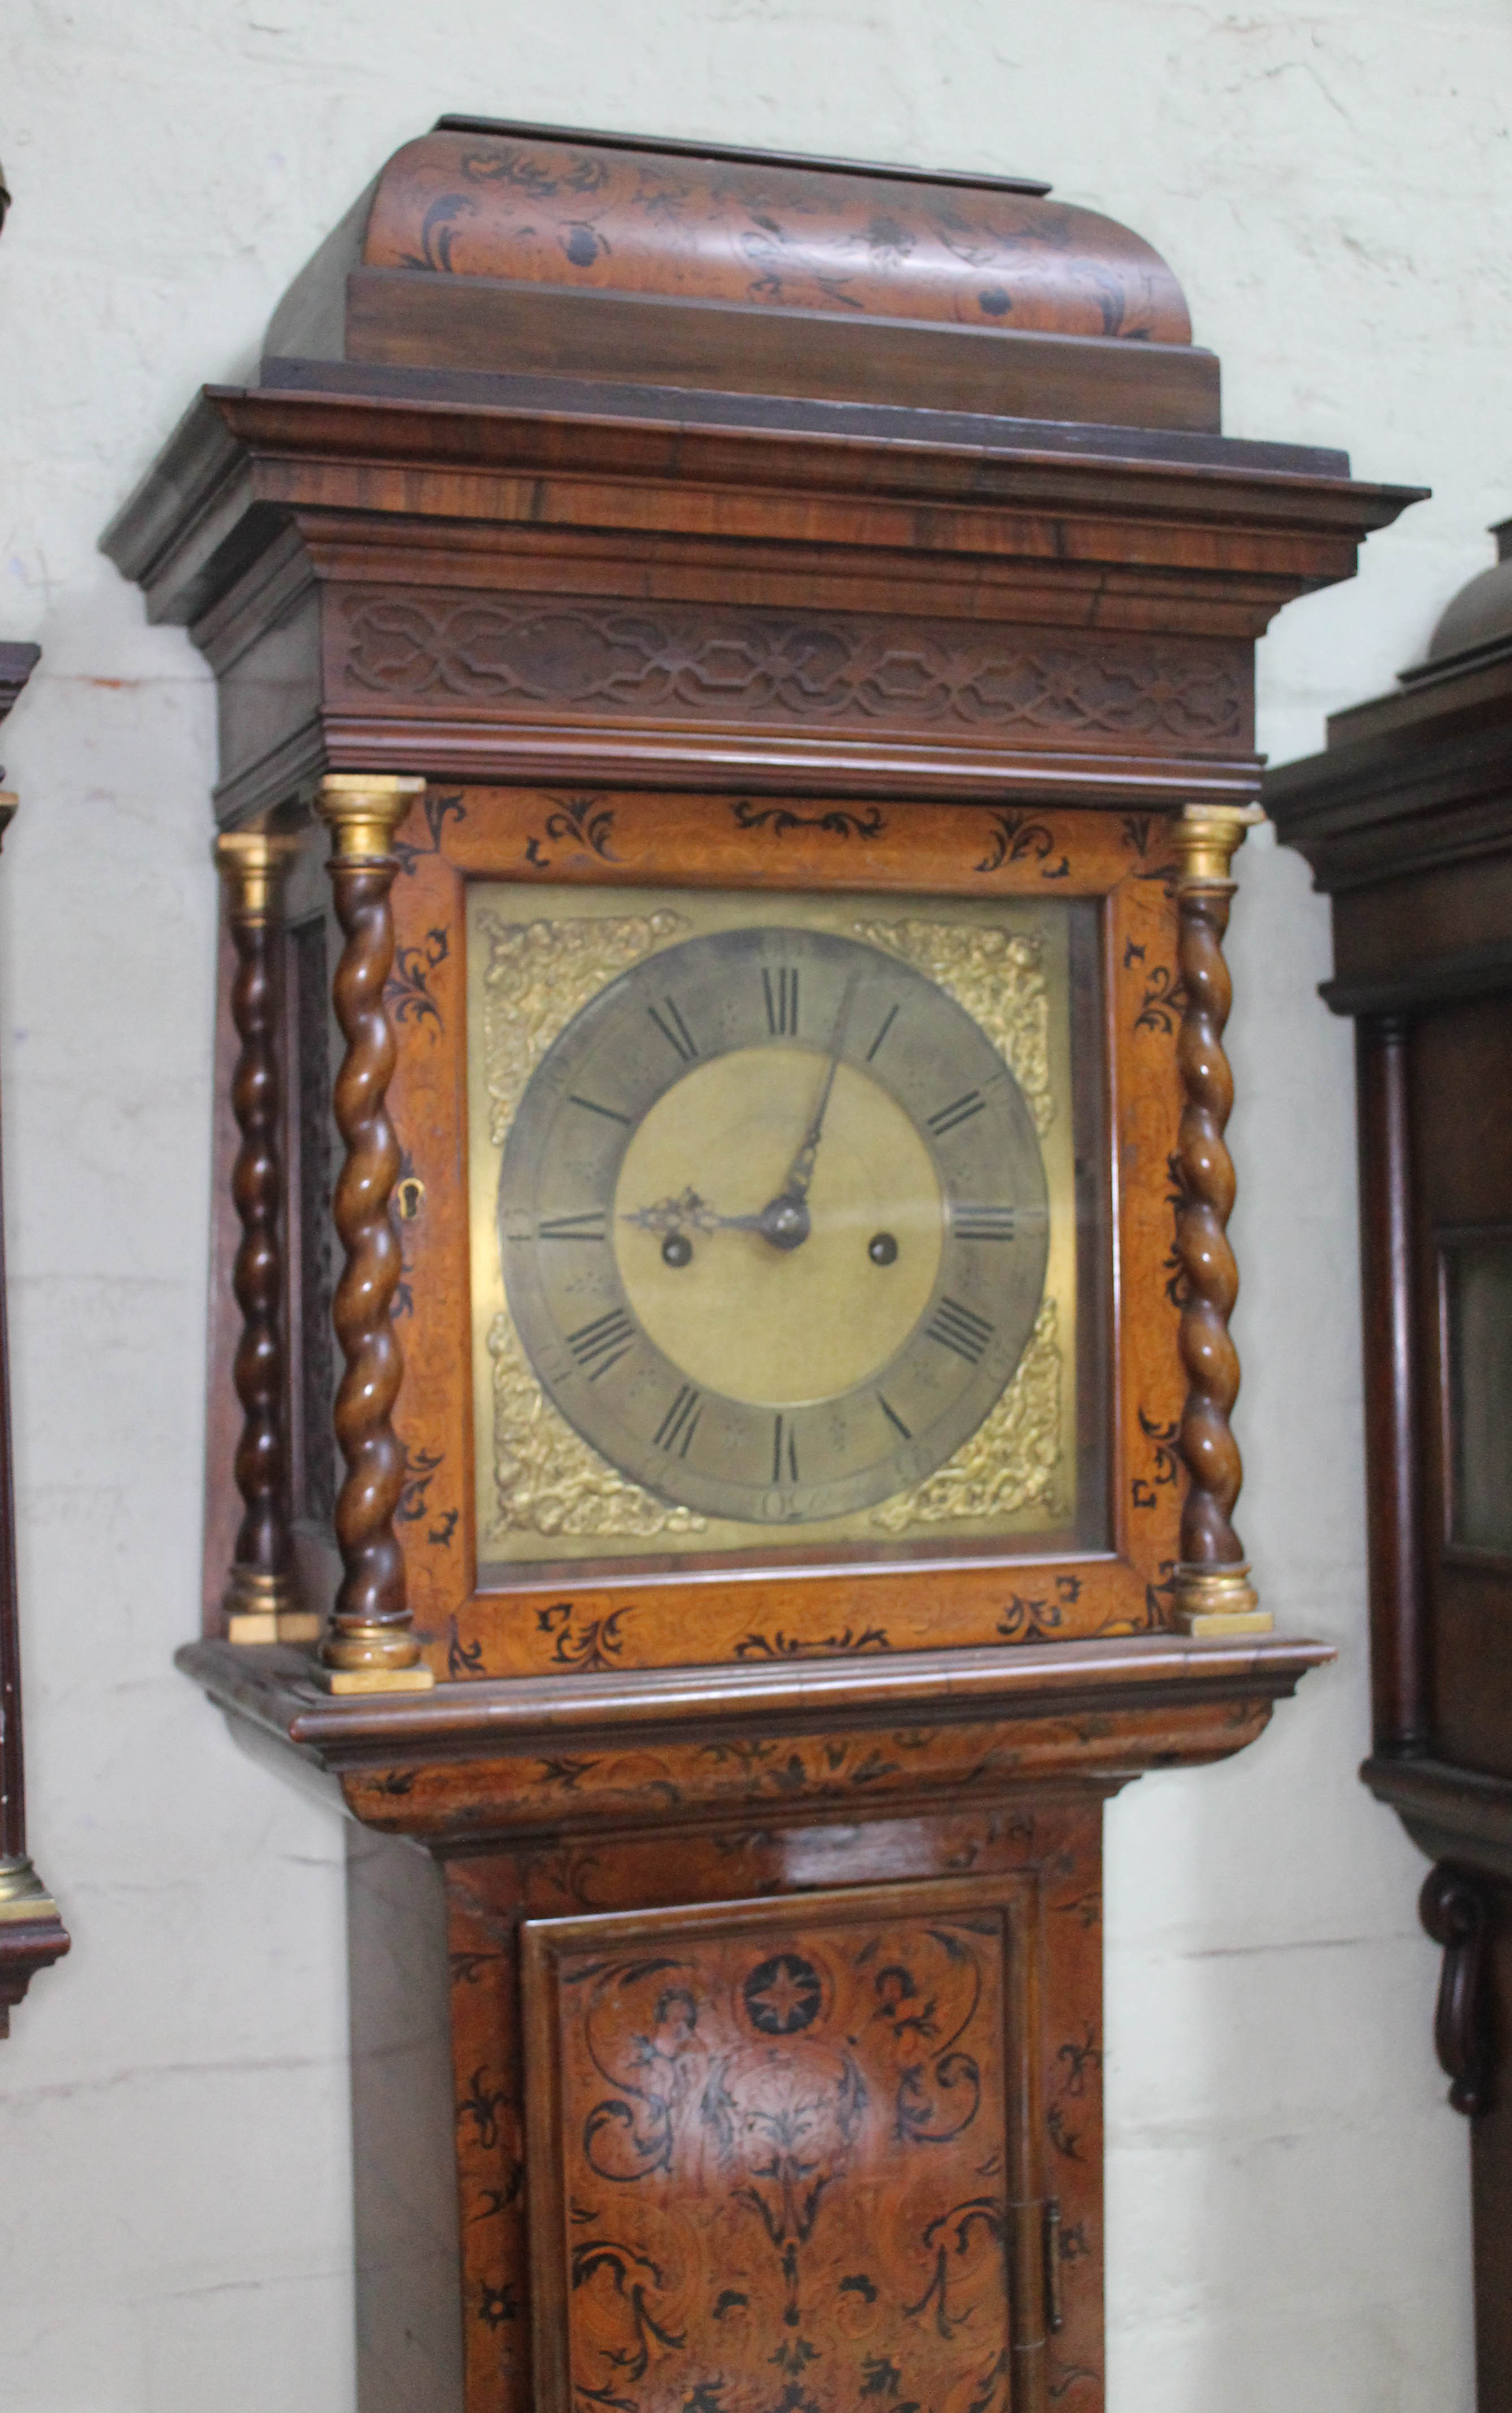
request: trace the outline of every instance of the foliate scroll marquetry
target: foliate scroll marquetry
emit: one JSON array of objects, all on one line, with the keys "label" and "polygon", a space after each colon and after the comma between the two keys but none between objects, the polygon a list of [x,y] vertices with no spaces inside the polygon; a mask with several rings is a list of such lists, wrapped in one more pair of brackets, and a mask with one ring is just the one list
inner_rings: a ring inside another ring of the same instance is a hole
[{"label": "foliate scroll marquetry", "polygon": [[560,2094],[538,2108],[527,2142],[532,2191],[552,2172],[571,2216],[537,2228],[535,2309],[545,2402],[569,2402],[552,2387],[555,2362],[577,2400],[644,2407],[701,2405],[738,2413],[891,2401],[1013,2413],[1044,2350],[1043,2210],[1030,2173],[1037,2154],[1016,2108],[1037,2097],[1024,1952],[1033,1885],[980,1881],[820,1898],[805,1905],[573,1922],[542,1968],[526,1930],[526,2000],[534,1994],[531,2050],[554,2029]]},{"label": "foliate scroll marquetry", "polygon": [[226,895],[229,927],[237,960],[230,1004],[240,1045],[231,1086],[231,1103],[240,1138],[231,1189],[242,1232],[233,1270],[233,1290],[243,1322],[232,1373],[244,1421],[234,1458],[235,1479],[244,1505],[224,1599],[229,1639],[242,1643],[314,1639],[319,1625],[296,1604],[289,1521],[285,1347],[282,1319],[285,1275],[282,1235],[284,1173],[280,1158],[279,1041],[274,950],[281,891],[298,840],[259,831],[219,836],[214,850]]},{"label": "foliate scroll marquetry", "polygon": [[1247,743],[1248,700],[1242,655],[1208,642],[1178,644],[1088,635],[1074,639],[971,622],[912,622],[867,615],[718,610],[700,605],[379,593],[364,592],[345,601],[344,685],[351,694],[489,707],[507,713],[549,706],[576,714],[717,718],[793,725],[932,726],[993,735],[1020,730],[1065,742],[1138,743],[1184,752],[1226,749]]},{"label": "foliate scroll marquetry", "polygon": [[334,1302],[334,1324],[347,1364],[335,1403],[335,1429],[348,1473],[336,1502],[335,1529],[345,1571],[321,1651],[327,1685],[336,1691],[427,1688],[432,1680],[410,1629],[403,1554],[393,1526],[405,1481],[405,1457],[391,1422],[402,1375],[402,1357],[391,1317],[402,1263],[390,1208],[401,1155],[385,1103],[395,1058],[395,1040],[384,997],[395,952],[390,892],[399,866],[392,839],[423,781],[346,777],[323,781],[316,807],[332,831],[331,876],[336,912],[346,941],[334,979],[333,1001],[348,1049],[334,1083],[334,1117],[347,1153],[335,1187],[334,1212],[346,1260]]},{"label": "foliate scroll marquetry", "polygon": [[1189,1385],[1179,1425],[1179,1443],[1190,1479],[1183,1508],[1175,1598],[1176,1621],[1195,1634],[1269,1630],[1271,1620],[1259,1609],[1232,1516],[1243,1475],[1239,1453],[1229,1422],[1239,1386],[1239,1362],[1227,1326],[1238,1291],[1238,1270],[1225,1231],[1235,1198],[1235,1174],[1223,1137],[1233,1101],[1232,1074],[1221,1044],[1233,993],[1222,945],[1236,883],[1229,875],[1232,858],[1259,808],[1190,807],[1171,834],[1180,868],[1178,883],[1179,1021],[1176,1046],[1184,1096],[1177,1156],[1180,1192],[1176,1245],[1184,1279],[1178,1342]]}]

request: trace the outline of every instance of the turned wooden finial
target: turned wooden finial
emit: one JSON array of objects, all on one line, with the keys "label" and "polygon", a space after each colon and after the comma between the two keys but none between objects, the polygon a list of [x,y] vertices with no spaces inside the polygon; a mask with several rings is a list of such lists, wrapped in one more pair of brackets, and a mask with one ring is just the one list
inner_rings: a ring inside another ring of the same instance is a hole
[{"label": "turned wooden finial", "polygon": [[283,881],[298,847],[296,837],[259,831],[238,831],[218,836],[213,851],[226,891],[229,925],[238,962],[230,1003],[241,1047],[232,1080],[231,1103],[241,1139],[231,1186],[242,1230],[232,1283],[243,1322],[232,1373],[245,1421],[233,1462],[244,1508],[223,1599],[229,1640],[246,1644],[315,1639],[319,1621],[298,1606],[289,1526],[283,1292],[281,1120],[274,935]]},{"label": "turned wooden finial", "polygon": [[403,1453],[391,1423],[404,1366],[390,1310],[402,1266],[390,1207],[401,1156],[385,1104],[395,1059],[395,1039],[383,997],[395,946],[389,894],[399,864],[391,848],[396,829],[425,785],[423,779],[346,775],[323,779],[315,807],[333,834],[329,870],[345,946],[334,978],[333,1001],[348,1048],[334,1084],[334,1117],[347,1151],[334,1193],[334,1216],[347,1257],[332,1310],[346,1366],[334,1410],[336,1436],[348,1469],[334,1514],[344,1575],[321,1648],[322,1680],[334,1693],[427,1689],[434,1680],[411,1631],[403,1553],[393,1524],[404,1480]]},{"label": "turned wooden finial", "polygon": [[1189,806],[1171,834],[1180,866],[1178,887],[1179,983],[1184,1002],[1177,1049],[1185,1097],[1177,1148],[1182,1196],[1176,1239],[1186,1280],[1178,1342],[1190,1384],[1178,1433],[1190,1481],[1183,1509],[1174,1601],[1176,1624],[1192,1634],[1213,1635],[1269,1632],[1273,1620],[1260,1609],[1232,1516],[1242,1480],[1242,1460],[1228,1421],[1239,1388],[1239,1366],[1228,1325],[1239,1281],[1226,1227],[1235,1198],[1235,1175],[1223,1137],[1233,1100],[1232,1074],[1221,1043],[1233,996],[1223,947],[1233,893],[1232,860],[1249,827],[1264,818],[1259,807]]}]

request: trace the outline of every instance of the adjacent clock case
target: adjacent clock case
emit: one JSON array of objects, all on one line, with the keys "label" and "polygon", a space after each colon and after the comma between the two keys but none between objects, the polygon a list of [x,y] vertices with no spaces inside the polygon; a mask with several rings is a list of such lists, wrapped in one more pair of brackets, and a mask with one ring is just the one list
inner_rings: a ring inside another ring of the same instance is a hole
[{"label": "adjacent clock case", "polygon": [[[1100,1802],[1135,1774],[1239,1750],[1323,1651],[1270,1634],[1237,1535],[1224,934],[1234,851],[1253,813],[1253,643],[1282,602],[1340,576],[1406,496],[1353,482],[1343,455],[1222,437],[1216,375],[1164,261],[1136,237],[1024,180],[948,176],[455,119],[397,154],[289,292],[253,386],[205,391],[105,541],[160,616],[185,621],[217,672],[225,906],[204,1638],[181,1657],[249,1742],[327,1784],[356,1823],[349,1894],[363,2402],[493,2413],[527,2405],[842,2413],[870,2396],[999,2413],[1102,2403]],[[807,1283],[847,1115],[877,1133],[852,1254],[803,1332],[831,1371],[804,1383],[745,1310],[727,1241],[778,1299],[783,1269],[738,1219],[810,1204],[801,1147],[828,1066],[839,1120],[818,1137]],[[543,1255],[611,1248],[586,1229],[687,1248],[726,1288],[644,1356],[660,1389],[586,1396],[691,1287],[650,1245],[574,1318]],[[920,1004],[940,1081],[869,1074],[834,968],[848,948]],[[629,999],[646,1056],[625,1041],[600,1152],[557,1148],[553,1086]],[[772,975],[739,993],[640,992],[641,970],[701,944]],[[685,1077],[743,1189],[660,1147],[662,1104]],[[761,1415],[653,1477],[718,1377]],[[970,1268],[1040,1196],[1046,1221],[1012,1279]],[[790,1130],[763,1174],[742,1128],[769,1074]],[[941,1256],[912,1309],[877,1306],[927,1224]],[[945,1145],[998,1084],[1004,1146],[989,1162]],[[936,1416],[888,1386],[912,1347],[940,1351]],[[875,1477],[841,1406],[859,1388],[893,1471]],[[788,1423],[793,1392],[829,1401],[827,1429]]]},{"label": "adjacent clock case", "polygon": [[1267,802],[1282,838],[1302,852],[1331,906],[1335,972],[1321,994],[1356,1029],[1373,1737],[1361,1776],[1432,1863],[1419,1894],[1422,1923],[1445,1953],[1432,2036],[1454,2108],[1470,2118],[1478,2406],[1491,2413],[1512,2402],[1512,2307],[1505,2281],[1512,2229],[1512,2096],[1507,2084],[1512,1951],[1512,1177],[1506,1110],[1512,1044],[1512,525],[1495,528],[1498,558],[1449,600],[1422,659],[1401,674],[1396,689],[1330,717],[1326,752],[1283,765],[1267,778]]}]

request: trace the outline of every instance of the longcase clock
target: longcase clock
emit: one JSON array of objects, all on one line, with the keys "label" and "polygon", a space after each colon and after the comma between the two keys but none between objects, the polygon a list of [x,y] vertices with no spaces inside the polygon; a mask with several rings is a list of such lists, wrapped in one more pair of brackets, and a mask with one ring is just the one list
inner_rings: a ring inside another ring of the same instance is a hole
[{"label": "longcase clock", "polygon": [[1432,1862],[1419,1896],[1423,1924],[1445,1953],[1434,2033],[1453,2106],[1471,2120],[1478,2406],[1488,2413],[1512,2404],[1512,2304],[1505,2281],[1512,2233],[1512,2107],[1506,2083],[1512,1984],[1512,1160],[1506,1138],[1512,1075],[1512,571],[1506,526],[1496,531],[1500,559],[1449,602],[1423,660],[1401,674],[1398,690],[1331,717],[1327,752],[1269,774],[1267,792],[1282,836],[1302,851],[1332,902],[1336,970],[1323,996],[1355,1022],[1357,1074],[1374,1739],[1361,1775]]},{"label": "longcase clock", "polygon": [[847,2413],[864,2400],[992,2413],[1102,2406],[1100,1804],[1138,1772],[1238,1751],[1324,1650],[1274,1636],[1237,1531],[1224,931],[1235,852],[1255,813],[1252,644],[1280,603],[1352,570],[1357,541],[1409,496],[1352,481],[1342,454],[1223,438],[1217,381],[1168,268],[1140,239],[1033,185],[451,118],[394,156],[280,305],[255,385],[204,391],[105,542],[159,615],[186,623],[218,675],[225,965],[204,1636],[181,1660],[250,1741],[322,1780],[348,1810],[363,2402],[377,2406]]}]

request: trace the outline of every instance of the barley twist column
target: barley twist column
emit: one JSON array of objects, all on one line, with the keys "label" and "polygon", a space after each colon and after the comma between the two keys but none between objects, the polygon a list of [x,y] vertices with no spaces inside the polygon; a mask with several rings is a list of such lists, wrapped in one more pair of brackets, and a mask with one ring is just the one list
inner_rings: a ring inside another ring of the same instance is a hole
[{"label": "barley twist column", "polygon": [[1178,1342],[1190,1386],[1180,1419],[1180,1449],[1191,1479],[1184,1503],[1174,1602],[1177,1625],[1191,1633],[1209,1636],[1269,1631],[1272,1619],[1259,1608],[1232,1515],[1242,1479],[1241,1458],[1228,1421],[1239,1388],[1239,1362],[1227,1326],[1239,1283],[1226,1228],[1235,1195],[1235,1176],[1223,1137],[1232,1103],[1232,1074],[1221,1043],[1233,994],[1222,946],[1235,886],[1230,865],[1249,825],[1262,817],[1257,807],[1189,807],[1172,834],[1181,868],[1178,888],[1179,980],[1184,1002],[1177,1052],[1185,1097],[1177,1150],[1182,1193],[1176,1236],[1186,1283]]},{"label": "barley twist column", "polygon": [[331,873],[336,915],[347,941],[334,978],[333,999],[348,1049],[334,1083],[334,1116],[347,1152],[334,1192],[334,1215],[347,1258],[334,1301],[334,1322],[347,1365],[335,1405],[335,1429],[347,1470],[334,1514],[344,1573],[320,1652],[327,1687],[335,1693],[428,1689],[433,1681],[411,1631],[403,1553],[393,1524],[404,1480],[403,1454],[391,1421],[404,1369],[390,1310],[402,1267],[390,1206],[401,1156],[385,1101],[395,1060],[395,1039],[383,998],[395,947],[389,894],[399,864],[391,848],[396,828],[425,782],[409,778],[341,776],[323,780],[316,808],[332,832]]},{"label": "barley twist column", "polygon": [[283,881],[298,844],[293,837],[251,831],[219,836],[213,851],[226,894],[230,930],[237,959],[230,1005],[241,1046],[231,1085],[231,1103],[240,1136],[231,1191],[243,1231],[233,1268],[233,1289],[243,1321],[232,1374],[244,1418],[233,1470],[244,1506],[224,1596],[228,1639],[242,1644],[313,1639],[319,1627],[297,1604],[289,1528],[282,1253],[283,1168],[280,1158],[280,1100],[274,946]]}]

